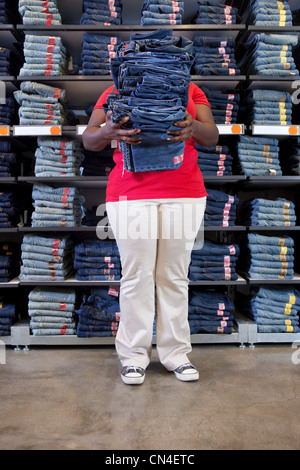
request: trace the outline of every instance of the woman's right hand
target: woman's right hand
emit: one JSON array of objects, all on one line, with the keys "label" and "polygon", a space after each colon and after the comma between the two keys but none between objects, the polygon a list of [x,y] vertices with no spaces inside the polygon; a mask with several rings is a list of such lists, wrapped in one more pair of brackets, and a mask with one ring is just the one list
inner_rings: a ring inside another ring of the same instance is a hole
[{"label": "woman's right hand", "polygon": [[129,120],[128,116],[122,119],[118,123],[114,123],[111,118],[113,112],[109,110],[106,115],[106,125],[104,126],[104,130],[107,140],[110,141],[115,140],[124,142],[133,145],[138,145],[142,140],[136,135],[140,133],[140,129],[122,129],[121,126]]}]

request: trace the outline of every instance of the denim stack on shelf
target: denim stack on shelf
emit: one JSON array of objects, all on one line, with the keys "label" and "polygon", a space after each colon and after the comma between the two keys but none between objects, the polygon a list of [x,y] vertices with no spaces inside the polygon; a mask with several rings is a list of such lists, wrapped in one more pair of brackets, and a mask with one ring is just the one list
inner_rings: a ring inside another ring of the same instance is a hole
[{"label": "denim stack on shelf", "polygon": [[69,117],[66,108],[66,94],[65,90],[36,82],[29,81],[25,81],[20,83],[20,90],[14,91],[14,98],[20,106],[18,112],[20,125],[67,125]]},{"label": "denim stack on shelf", "polygon": [[112,281],[116,281],[120,280],[121,274],[121,268],[120,257],[116,242],[114,241],[90,240],[85,240],[75,246],[75,255],[74,259],[75,279],[82,281],[89,280]]},{"label": "denim stack on shelf", "polygon": [[287,287],[280,287],[264,286],[257,288],[252,288],[249,296],[238,292],[237,302],[241,311],[249,316],[257,325],[257,329],[258,333],[299,333],[300,291],[291,286]]},{"label": "denim stack on shelf", "polygon": [[237,150],[238,158],[237,167],[240,171],[242,173],[247,176],[281,176],[282,174],[279,157],[279,143],[278,139],[265,137],[240,136],[237,146]]},{"label": "denim stack on shelf", "polygon": [[241,209],[241,218],[243,225],[252,226],[296,226],[296,221],[295,205],[294,203],[283,198],[278,198],[274,200],[270,200],[261,198],[257,198],[250,200],[243,203]]},{"label": "denim stack on shelf", "polygon": [[300,176],[300,137],[291,138],[287,141],[283,142],[280,148],[280,161],[283,175],[289,175]]},{"label": "denim stack on shelf", "polygon": [[32,195],[34,209],[32,216],[31,227],[76,227],[81,225],[84,214],[84,206],[85,198],[79,192],[78,188],[74,187],[62,187],[56,188],[49,186],[40,184],[36,184],[33,186]]},{"label": "denim stack on shelf", "polygon": [[124,168],[131,172],[154,171],[179,168],[183,162],[184,142],[174,142],[166,140],[169,136],[168,132],[176,129],[174,123],[185,119],[188,94],[191,79],[190,72],[192,61],[192,41],[183,37],[176,38],[171,30],[165,28],[149,33],[137,33],[132,35],[130,42],[121,46],[117,57],[111,59],[111,69],[113,78],[118,94],[113,93],[107,98],[107,103],[104,107],[105,113],[108,109],[112,111],[112,120],[116,122],[128,115],[129,119],[123,127],[130,128],[140,128],[139,138],[142,142],[138,145],[131,145],[121,142],[119,147],[124,156]]},{"label": "denim stack on shelf", "polygon": [[115,57],[118,47],[121,42],[120,38],[116,36],[93,34],[84,34],[81,57],[82,65],[82,75],[110,75],[110,64],[111,58]]},{"label": "denim stack on shelf", "polygon": [[65,236],[60,236],[50,237],[31,234],[29,235],[24,235],[21,247],[21,258],[22,264],[19,277],[21,281],[63,281],[69,277],[73,272],[73,258],[74,248],[73,243],[69,235]]},{"label": "denim stack on shelf", "polygon": [[223,176],[232,175],[232,164],[233,158],[227,145],[220,145],[207,147],[203,147],[196,143],[196,148],[198,152],[198,165],[203,175],[219,176]]},{"label": "denim stack on shelf", "polygon": [[0,245],[0,282],[9,282],[19,274],[20,266],[20,249],[18,244],[7,242],[2,242]]},{"label": "denim stack on shelf", "polygon": [[14,126],[17,115],[17,104],[14,98],[12,97],[7,97],[4,104],[0,104],[0,123],[1,125]]},{"label": "denim stack on shelf", "polygon": [[238,279],[236,272],[236,265],[240,250],[238,244],[225,244],[213,242],[214,241],[205,240],[203,246],[199,249],[192,249],[191,262],[189,268],[189,277],[190,281],[198,281],[202,280],[215,281],[223,280],[230,281],[234,281]]},{"label": "denim stack on shelf", "polygon": [[292,279],[294,274],[294,240],[286,235],[282,236],[267,236],[255,233],[249,233],[246,244],[241,247],[241,254],[239,260],[238,271],[250,279]]},{"label": "denim stack on shelf", "polygon": [[0,140],[0,177],[11,177],[17,175],[19,166],[16,153],[12,143],[10,140]]},{"label": "denim stack on shelf", "polygon": [[238,56],[239,60],[238,63],[243,74],[253,74],[275,76],[299,76],[299,71],[295,63],[293,56],[293,47],[298,44],[298,36],[295,34],[273,34],[257,33],[239,48]]},{"label": "denim stack on shelf", "polygon": [[245,124],[268,125],[291,125],[292,123],[293,110],[292,95],[288,92],[273,90],[252,90],[246,94],[240,105],[240,117]]},{"label": "denim stack on shelf", "polygon": [[234,315],[233,317],[234,305],[229,296],[222,292],[198,290],[192,288],[190,291],[190,296],[188,310],[188,317],[191,334],[205,333],[216,334],[231,334],[233,329]]},{"label": "denim stack on shelf", "polygon": [[19,0],[19,7],[18,7],[20,15],[22,16],[23,24],[53,26],[62,24],[62,19],[59,11],[57,7],[57,0],[38,1]]},{"label": "denim stack on shelf", "polygon": [[91,289],[90,293],[84,296],[80,308],[75,312],[78,316],[77,333],[77,337],[99,337],[116,336],[119,324],[120,315],[119,298],[118,300],[119,293],[118,288],[112,287],[104,287],[102,288],[95,288]]},{"label": "denim stack on shelf", "polygon": [[115,164],[113,160],[113,154],[115,149],[109,145],[100,151],[96,152],[89,151],[85,149],[83,150],[84,154],[83,168],[82,173],[83,176],[108,176],[110,172],[113,168]]},{"label": "denim stack on shelf", "polygon": [[7,299],[4,297],[0,297],[0,337],[3,336],[10,336],[11,334],[11,327],[14,323],[16,318],[16,309],[15,304],[10,301],[12,300]]},{"label": "denim stack on shelf", "polygon": [[30,318],[30,327],[31,331],[34,336],[45,335],[76,335],[75,310],[76,295],[75,290],[72,289],[36,287],[29,293],[28,300],[28,314]]},{"label": "denim stack on shelf", "polygon": [[141,25],[178,25],[182,24],[183,20],[184,12],[184,1],[180,0],[176,1],[168,0],[160,1],[162,0],[144,0],[142,8],[142,12]]},{"label": "denim stack on shelf", "polygon": [[235,39],[230,38],[204,37],[200,36],[193,39],[193,54],[195,59],[193,65],[193,69],[196,75],[227,75],[229,76],[240,75],[240,71],[235,58]]},{"label": "denim stack on shelf", "polygon": [[263,0],[250,0],[250,10],[249,23],[258,26],[292,26],[293,22],[292,13],[289,4],[287,0],[269,0],[266,2]]},{"label": "denim stack on shelf", "polygon": [[3,76],[11,75],[15,76],[19,75],[20,68],[22,67],[24,60],[22,56],[15,50],[5,47],[0,47],[0,75]]},{"label": "denim stack on shelf", "polygon": [[69,139],[41,137],[38,137],[38,146],[35,152],[35,163],[34,174],[38,177],[68,177],[79,176],[81,171],[80,170],[84,157],[81,145],[78,141]]},{"label": "denim stack on shelf", "polygon": [[194,20],[195,24],[226,24],[230,25],[239,22],[238,9],[226,4],[232,2],[224,0],[198,0],[198,7],[196,16]]},{"label": "denim stack on shelf", "polygon": [[201,88],[206,95],[211,107],[214,118],[216,124],[232,124],[237,123],[238,114],[239,110],[240,96],[237,92],[230,93],[224,92],[217,90],[211,90],[203,86]]},{"label": "denim stack on shelf", "polygon": [[215,226],[215,225],[224,227],[229,226],[234,226],[236,221],[236,212],[239,201],[237,197],[227,194],[225,192],[213,189],[207,189],[207,196],[205,212],[204,217],[204,226]]},{"label": "denim stack on shelf", "polygon": [[81,16],[80,23],[82,25],[104,24],[105,25],[120,25],[122,22],[122,4],[121,0],[83,0],[83,12]]},{"label": "denim stack on shelf", "polygon": [[19,192],[15,191],[0,192],[0,228],[4,228],[17,227],[17,225],[21,223],[22,217],[22,212],[24,209],[24,202]]},{"label": "denim stack on shelf", "polygon": [[57,36],[41,36],[29,34],[25,34],[24,47],[23,51],[24,53],[25,62],[22,67],[19,74],[21,76],[32,76],[36,75],[47,76],[55,76],[68,74],[69,53],[64,45],[63,45],[61,37]]},{"label": "denim stack on shelf", "polygon": [[[0,0],[0,24],[16,24],[21,23],[21,17],[18,10],[18,4],[17,2],[13,2],[10,0]],[[23,0],[23,3],[27,3],[28,5],[28,0]]]}]

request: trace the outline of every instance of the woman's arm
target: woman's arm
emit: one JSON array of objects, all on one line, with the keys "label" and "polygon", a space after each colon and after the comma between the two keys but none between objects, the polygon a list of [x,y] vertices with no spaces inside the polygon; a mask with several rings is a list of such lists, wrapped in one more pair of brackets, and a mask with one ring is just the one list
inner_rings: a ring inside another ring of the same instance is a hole
[{"label": "woman's arm", "polygon": [[192,138],[198,143],[202,146],[206,147],[215,145],[218,143],[219,135],[218,129],[215,124],[212,112],[209,106],[200,104],[196,104],[196,117],[194,120],[189,113],[186,113],[186,117],[184,121],[175,123],[175,127],[176,126],[182,129],[180,130],[167,132],[175,136],[168,139],[175,142],[188,140]]},{"label": "woman's arm", "polygon": [[106,147],[112,140],[122,140],[127,143],[134,145],[140,143],[140,139],[134,136],[141,131],[138,129],[129,130],[125,129],[121,129],[122,124],[128,121],[129,117],[125,117],[117,123],[113,123],[111,119],[112,112],[109,110],[105,116],[104,110],[99,108],[94,110],[92,113],[87,126],[82,136],[84,148],[91,151],[99,151]]}]

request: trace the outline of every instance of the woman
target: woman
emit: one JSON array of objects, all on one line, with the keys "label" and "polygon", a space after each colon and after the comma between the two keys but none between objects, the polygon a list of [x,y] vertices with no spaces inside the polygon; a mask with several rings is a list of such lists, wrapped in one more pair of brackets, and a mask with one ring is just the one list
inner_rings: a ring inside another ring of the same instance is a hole
[{"label": "woman", "polygon": [[[110,173],[106,196],[106,206],[109,219],[121,256],[122,274],[120,289],[120,305],[121,317],[116,339],[116,349],[123,368],[121,374],[122,381],[127,384],[140,384],[144,382],[145,372],[150,360],[153,332],[153,324],[155,319],[156,346],[159,358],[166,369],[174,372],[178,379],[184,381],[198,380],[199,376],[197,369],[190,363],[187,355],[191,350],[190,333],[188,321],[188,272],[192,247],[203,218],[206,200],[206,193],[201,172],[197,164],[197,152],[195,142],[203,146],[211,146],[217,144],[219,134],[206,95],[192,82],[189,88],[189,99],[185,120],[176,124],[178,131],[170,132],[168,139],[172,142],[185,141],[185,148],[182,165],[174,170],[133,173],[124,170],[122,154],[117,147],[113,156],[116,165]],[[113,85],[103,93],[95,106],[83,136],[84,147],[91,151],[99,151],[113,141],[123,141],[132,145],[140,145],[139,130],[122,129],[122,125],[130,118],[126,117],[117,123],[112,123],[110,110],[105,114],[102,107],[108,96],[113,90]]]}]

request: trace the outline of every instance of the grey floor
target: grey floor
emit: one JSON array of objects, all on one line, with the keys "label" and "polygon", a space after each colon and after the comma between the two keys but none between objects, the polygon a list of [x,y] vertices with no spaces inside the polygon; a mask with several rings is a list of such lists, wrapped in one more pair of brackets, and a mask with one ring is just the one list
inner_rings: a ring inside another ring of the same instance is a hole
[{"label": "grey floor", "polygon": [[121,382],[119,363],[113,347],[66,348],[32,348],[27,352],[6,348],[5,363],[0,366],[0,450],[13,450],[131,450],[135,449],[152,450],[286,449],[300,449],[300,354],[288,344],[273,345],[269,344],[242,349],[234,345],[195,345],[190,358],[200,370],[200,381],[192,383],[180,383],[172,373],[165,371],[159,363],[154,349],[152,362],[147,371],[145,382],[142,386],[127,386]]}]

